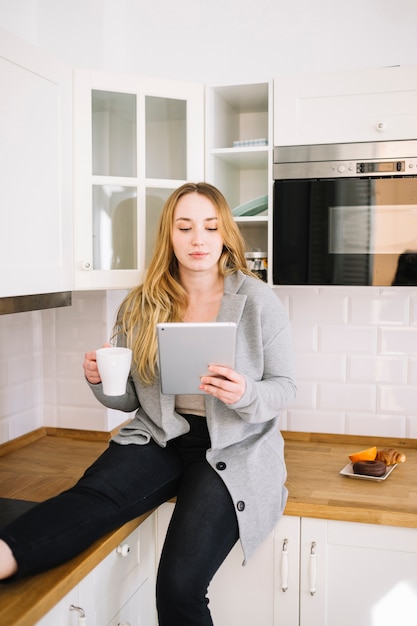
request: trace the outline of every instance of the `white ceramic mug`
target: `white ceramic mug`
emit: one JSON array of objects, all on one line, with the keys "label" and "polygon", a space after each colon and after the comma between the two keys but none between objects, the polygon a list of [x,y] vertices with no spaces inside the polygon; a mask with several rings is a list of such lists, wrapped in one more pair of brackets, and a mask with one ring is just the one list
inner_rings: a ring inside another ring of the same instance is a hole
[{"label": "white ceramic mug", "polygon": [[96,359],[99,372],[102,382],[104,395],[113,396],[123,395],[126,391],[126,386],[127,380],[130,370],[132,358],[132,352],[129,348],[119,347],[109,347],[96,350]]}]

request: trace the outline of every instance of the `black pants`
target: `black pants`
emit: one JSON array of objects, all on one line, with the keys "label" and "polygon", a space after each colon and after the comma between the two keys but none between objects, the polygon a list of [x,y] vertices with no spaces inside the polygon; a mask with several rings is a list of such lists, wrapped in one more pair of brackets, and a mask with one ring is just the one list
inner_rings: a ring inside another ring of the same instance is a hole
[{"label": "black pants", "polygon": [[18,576],[36,573],[56,566],[78,554],[106,533],[175,496],[177,500],[162,553],[157,576],[157,603],[159,626],[212,626],[212,621],[208,607],[207,588],[213,576],[238,539],[238,527],[233,502],[222,480],[206,461],[205,453],[210,444],[205,418],[187,415],[191,428],[190,432],[170,442],[165,449],[152,442],[145,445],[120,445],[113,442],[73,488],[35,507],[0,532],[0,537],[11,547],[19,567]]}]

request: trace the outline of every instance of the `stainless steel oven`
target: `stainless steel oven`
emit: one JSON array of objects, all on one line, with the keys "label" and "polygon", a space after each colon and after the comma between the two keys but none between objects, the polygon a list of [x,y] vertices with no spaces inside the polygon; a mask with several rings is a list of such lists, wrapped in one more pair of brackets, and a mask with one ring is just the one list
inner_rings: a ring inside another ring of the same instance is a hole
[{"label": "stainless steel oven", "polygon": [[417,140],[367,143],[330,144],[280,147],[274,148],[273,251],[273,284],[358,285],[417,285]]}]

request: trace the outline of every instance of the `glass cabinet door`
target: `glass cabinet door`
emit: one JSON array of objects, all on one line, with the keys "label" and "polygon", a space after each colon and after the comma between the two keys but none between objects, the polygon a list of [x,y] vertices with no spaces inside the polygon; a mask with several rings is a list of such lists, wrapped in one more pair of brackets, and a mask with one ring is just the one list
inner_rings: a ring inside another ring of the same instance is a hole
[{"label": "glass cabinet door", "polygon": [[137,187],[126,187],[107,184],[109,185],[93,185],[93,268],[99,270],[137,269],[138,265],[137,226]]},{"label": "glass cabinet door", "polygon": [[146,137],[146,178],[186,180],[187,176],[187,105],[186,100],[182,100],[151,96],[145,96]]},{"label": "glass cabinet door", "polygon": [[137,99],[135,94],[119,93],[106,91],[92,90],[92,175],[133,177],[137,177]]},{"label": "glass cabinet door", "polygon": [[146,231],[145,256],[145,266],[147,268],[152,257],[157,237],[157,230],[162,209],[169,196],[174,189],[152,188],[146,188]]},{"label": "glass cabinet door", "polygon": [[75,73],[75,158],[76,194],[75,289],[88,289],[131,288],[140,283],[153,253],[158,223],[163,205],[172,191],[187,180],[202,180],[204,176],[204,86],[149,79],[144,80],[130,75],[110,75],[79,70]]}]

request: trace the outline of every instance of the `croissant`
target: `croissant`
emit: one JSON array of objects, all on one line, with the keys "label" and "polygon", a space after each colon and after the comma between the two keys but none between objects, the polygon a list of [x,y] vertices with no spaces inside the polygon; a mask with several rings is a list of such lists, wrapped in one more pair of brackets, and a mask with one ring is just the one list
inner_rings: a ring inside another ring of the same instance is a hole
[{"label": "croissant", "polygon": [[377,452],[376,456],[376,460],[383,461],[387,466],[405,462],[406,458],[406,455],[397,451],[393,448],[385,448]]}]

